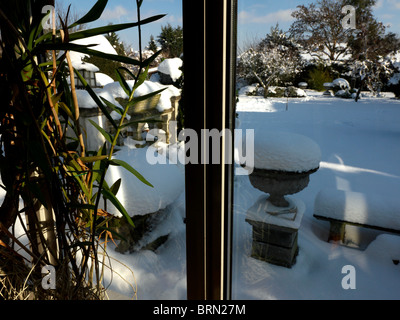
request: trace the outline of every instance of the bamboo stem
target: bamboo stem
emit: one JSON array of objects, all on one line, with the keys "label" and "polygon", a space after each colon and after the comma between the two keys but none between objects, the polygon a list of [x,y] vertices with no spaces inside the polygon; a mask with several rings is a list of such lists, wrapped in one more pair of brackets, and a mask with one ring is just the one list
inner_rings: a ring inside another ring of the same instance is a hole
[{"label": "bamboo stem", "polygon": [[[78,137],[81,149],[81,156],[84,157],[85,155],[85,147],[83,139],[83,136],[80,128],[79,119],[80,116],[79,111],[79,107],[76,92],[75,82],[74,75],[74,70],[72,64],[72,62],[70,56],[69,51],[66,51],[66,55],[67,63],[69,68],[71,87],[71,92],[73,100],[74,107],[75,113],[75,119],[74,119]],[[64,39],[64,31],[60,29],[62,40]]]}]

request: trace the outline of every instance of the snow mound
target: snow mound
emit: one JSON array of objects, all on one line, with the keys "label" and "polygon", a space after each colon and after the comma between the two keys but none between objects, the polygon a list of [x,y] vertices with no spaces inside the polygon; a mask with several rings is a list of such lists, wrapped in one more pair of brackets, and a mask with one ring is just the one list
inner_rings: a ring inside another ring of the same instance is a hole
[{"label": "snow mound", "polygon": [[350,85],[348,81],[346,79],[340,78],[335,79],[332,83],[335,87],[338,87],[342,89],[343,90],[350,89]]},{"label": "snow mound", "polygon": [[[154,186],[153,188],[143,183],[124,168],[120,166],[110,166],[105,179],[110,186],[121,177],[122,181],[117,195],[118,199],[124,206],[130,216],[137,215],[142,215],[154,212],[164,208],[176,200],[184,190],[184,175],[177,165],[173,164],[149,164],[146,158],[146,153],[155,150],[153,147],[134,149],[124,145],[116,154],[114,158],[125,161],[141,174],[144,178]],[[110,203],[108,206],[109,211],[117,216],[121,216],[118,210]]]},{"label": "snow mound", "polygon": [[179,68],[181,67],[183,62],[180,58],[174,58],[170,59],[166,59],[161,62],[158,67],[158,71],[164,74],[166,74],[170,76],[173,82],[174,82],[179,79],[180,75],[181,77],[182,72]]},{"label": "snow mound", "polygon": [[79,108],[87,109],[96,108],[98,107],[94,100],[93,99],[87,91],[82,89],[76,89],[76,93],[78,101]]},{"label": "snow mound", "polygon": [[385,234],[379,234],[375,240],[370,243],[365,252],[368,256],[373,256],[383,261],[396,261],[394,260],[400,261],[400,237],[395,235]]},{"label": "snow mound", "polygon": [[95,75],[96,81],[96,85],[102,87],[103,87],[108,84],[115,81],[112,78],[106,74],[98,72]]},{"label": "snow mound", "polygon": [[400,230],[400,199],[391,197],[387,197],[375,194],[368,194],[357,192],[332,189],[322,189],[316,196],[314,207],[314,214],[324,216],[328,216],[332,218],[356,223],[376,226]]},{"label": "snow mound", "polygon": [[265,132],[262,134],[255,134],[254,147],[254,167],[261,169],[278,170],[296,172],[305,172],[319,167],[321,156],[321,152],[319,146],[311,139],[305,136],[299,134],[287,132],[274,132]]}]

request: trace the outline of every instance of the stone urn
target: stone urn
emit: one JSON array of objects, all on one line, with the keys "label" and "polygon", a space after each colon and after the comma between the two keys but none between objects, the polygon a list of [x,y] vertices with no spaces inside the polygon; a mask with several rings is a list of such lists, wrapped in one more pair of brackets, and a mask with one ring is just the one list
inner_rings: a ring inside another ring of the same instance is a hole
[{"label": "stone urn", "polygon": [[264,192],[269,194],[268,200],[273,206],[281,208],[286,208],[290,206],[289,200],[286,200],[285,196],[297,193],[301,191],[308,186],[310,173],[311,174],[315,172],[319,169],[315,168],[304,172],[295,172],[279,170],[272,170],[255,168],[249,177],[251,184],[256,188]]},{"label": "stone urn", "polygon": [[324,94],[323,92],[323,96],[327,96],[329,97],[334,96],[332,89],[333,89],[334,85],[333,83],[329,82],[325,83],[323,85],[325,89]]},{"label": "stone urn", "polygon": [[257,137],[254,142],[254,167],[253,171],[249,176],[251,184],[256,188],[264,192],[269,194],[268,201],[274,206],[278,208],[287,208],[291,205],[285,196],[297,193],[306,188],[309,182],[309,176],[318,170],[321,154],[319,146],[314,141],[309,138],[299,134],[287,132],[273,132],[264,134],[262,137]]},{"label": "stone urn", "polygon": [[290,268],[295,262],[298,251],[297,237],[305,207],[304,203],[299,199],[293,199],[288,196],[299,192],[308,186],[310,179],[310,175],[318,170],[321,154],[319,147],[313,140],[298,134],[286,132],[269,132],[255,138],[254,145],[254,170],[249,176],[249,180],[254,187],[267,194],[260,196],[256,203],[247,211],[246,220],[252,227],[253,232],[252,251],[252,257],[278,265]]}]

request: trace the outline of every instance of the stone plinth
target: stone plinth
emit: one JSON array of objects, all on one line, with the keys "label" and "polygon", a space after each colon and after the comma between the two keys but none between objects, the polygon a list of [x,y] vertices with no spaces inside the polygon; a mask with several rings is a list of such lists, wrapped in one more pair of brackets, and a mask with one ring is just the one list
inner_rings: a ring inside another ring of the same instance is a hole
[{"label": "stone plinth", "polygon": [[286,198],[290,205],[287,211],[282,210],[282,208],[273,206],[266,196],[261,196],[253,206],[247,211],[246,220],[253,227],[252,246],[252,250],[251,257],[278,265],[290,268],[295,262],[296,257],[298,253],[298,231],[305,208],[304,203],[300,200],[287,197]]}]

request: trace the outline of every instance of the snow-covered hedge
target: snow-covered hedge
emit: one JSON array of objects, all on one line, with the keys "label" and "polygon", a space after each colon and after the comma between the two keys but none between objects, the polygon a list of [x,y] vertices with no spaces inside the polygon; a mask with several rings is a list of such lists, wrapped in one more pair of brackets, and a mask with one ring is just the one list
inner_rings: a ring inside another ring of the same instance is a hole
[{"label": "snow-covered hedge", "polygon": [[[267,97],[286,97],[287,95],[287,89],[288,91],[288,96],[293,98],[296,97],[307,97],[307,93],[302,89],[295,87],[287,87],[272,86],[268,87],[268,92]],[[264,89],[255,84],[252,85],[243,87],[239,92],[239,94],[245,94],[249,96],[264,96]]]}]

